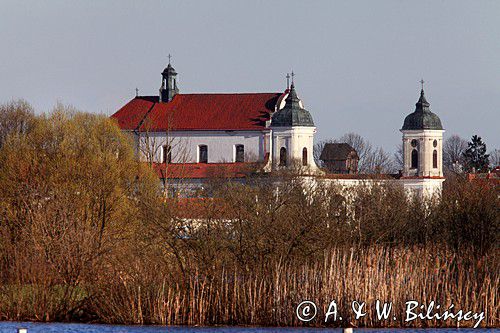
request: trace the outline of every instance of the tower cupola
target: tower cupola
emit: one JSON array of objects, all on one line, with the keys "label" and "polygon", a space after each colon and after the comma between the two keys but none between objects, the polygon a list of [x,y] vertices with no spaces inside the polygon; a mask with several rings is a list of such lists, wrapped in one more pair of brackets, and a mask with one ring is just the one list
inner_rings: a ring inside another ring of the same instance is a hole
[{"label": "tower cupola", "polygon": [[272,116],[271,122],[271,126],[276,127],[282,127],[303,126],[314,127],[313,119],[309,111],[308,111],[302,107],[301,102],[297,95],[293,81],[292,83],[287,97],[285,100],[285,105],[282,109],[275,112]]},{"label": "tower cupola", "polygon": [[421,80],[422,87],[418,101],[414,112],[406,116],[401,131],[403,134],[403,177],[417,177],[421,178],[438,177],[443,177],[442,162],[442,149],[443,129],[440,118],[430,110],[430,105],[425,96],[423,87],[424,81]]},{"label": "tower cupola", "polygon": [[161,74],[162,76],[162,81],[161,86],[159,92],[159,98],[160,102],[170,102],[177,93],[179,93],[179,90],[177,86],[176,79],[177,73],[170,63],[171,56],[169,54],[169,62],[167,66]]},{"label": "tower cupola", "polygon": [[405,118],[402,130],[422,130],[426,129],[431,130],[443,130],[440,118],[430,110],[430,105],[426,99],[423,88],[422,87],[419,99],[415,105],[416,107],[414,112],[410,114]]}]

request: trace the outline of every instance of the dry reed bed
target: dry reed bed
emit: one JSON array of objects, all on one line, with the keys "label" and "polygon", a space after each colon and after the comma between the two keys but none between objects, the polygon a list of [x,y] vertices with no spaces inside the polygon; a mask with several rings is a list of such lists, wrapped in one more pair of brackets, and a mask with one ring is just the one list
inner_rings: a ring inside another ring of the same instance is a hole
[{"label": "dry reed bed", "polygon": [[[479,261],[473,260],[473,256],[466,253],[459,255],[449,250],[417,248],[394,248],[372,247],[364,250],[336,249],[326,252],[322,259],[300,265],[288,264],[275,264],[260,271],[248,272],[224,266],[214,276],[205,276],[194,268],[186,281],[166,281],[158,271],[156,283],[144,285],[143,281],[136,281],[132,284],[110,284],[95,304],[99,317],[108,322],[147,323],[175,325],[202,325],[225,324],[284,326],[302,325],[295,316],[295,307],[303,300],[311,300],[320,306],[318,318],[308,325],[321,326],[323,316],[331,300],[336,300],[344,320],[327,325],[345,325],[351,320],[353,324],[366,327],[383,326],[456,326],[456,321],[414,321],[409,324],[404,322],[405,301],[412,300],[428,303],[433,300],[445,307],[454,302],[455,308],[486,312],[486,318],[483,324],[489,326],[499,326],[499,308],[498,297],[499,283],[497,258],[484,257]],[[376,299],[392,301],[398,321],[380,322],[375,317],[374,304]],[[370,310],[367,316],[353,322],[350,307],[353,300],[365,301]],[[462,322],[461,327],[474,324]]]}]

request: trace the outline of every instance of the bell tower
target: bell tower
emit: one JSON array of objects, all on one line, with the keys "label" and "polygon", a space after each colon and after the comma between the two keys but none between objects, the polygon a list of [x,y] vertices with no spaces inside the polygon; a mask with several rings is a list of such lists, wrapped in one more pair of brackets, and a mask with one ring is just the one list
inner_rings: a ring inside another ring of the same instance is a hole
[{"label": "bell tower", "polygon": [[285,100],[283,101],[284,105],[278,105],[271,118],[270,128],[272,133],[272,146],[271,150],[272,160],[272,164],[275,169],[298,166],[303,169],[313,172],[318,170],[313,157],[314,137],[316,130],[311,113],[303,107],[302,101],[298,98],[293,79],[294,75],[292,71],[292,82]]},{"label": "bell tower", "polygon": [[159,90],[159,102],[170,102],[173,98],[175,94],[179,93],[179,90],[177,86],[176,79],[177,73],[170,63],[171,57],[169,53],[168,59],[169,57],[169,62],[167,66],[161,74],[162,76],[162,81],[161,86]]},{"label": "bell tower", "polygon": [[431,111],[429,102],[426,100],[423,87],[424,81],[421,79],[422,88],[420,93],[420,97],[416,105],[415,111],[406,117],[401,131],[403,134],[403,159],[404,163],[403,170],[403,177],[443,177],[442,160],[443,128],[439,117]]}]

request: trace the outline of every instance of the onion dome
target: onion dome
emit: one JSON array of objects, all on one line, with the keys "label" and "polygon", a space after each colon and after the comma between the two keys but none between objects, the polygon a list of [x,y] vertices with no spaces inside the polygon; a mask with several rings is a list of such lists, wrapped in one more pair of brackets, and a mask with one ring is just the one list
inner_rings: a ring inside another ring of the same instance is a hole
[{"label": "onion dome", "polygon": [[295,90],[294,84],[292,83],[289,93],[285,101],[285,105],[282,109],[277,111],[272,115],[271,122],[271,126],[276,127],[281,127],[304,126],[313,127],[314,123],[310,112],[302,107],[299,99]]},{"label": "onion dome", "polygon": [[443,129],[440,118],[434,113],[429,109],[430,105],[427,101],[424,94],[424,90],[422,88],[421,93],[414,112],[410,114],[405,118],[402,130],[441,130]]}]

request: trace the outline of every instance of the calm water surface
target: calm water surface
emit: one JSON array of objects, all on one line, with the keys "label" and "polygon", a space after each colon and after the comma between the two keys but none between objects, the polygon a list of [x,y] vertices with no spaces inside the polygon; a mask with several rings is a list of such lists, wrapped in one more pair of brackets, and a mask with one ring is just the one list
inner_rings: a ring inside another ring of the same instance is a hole
[{"label": "calm water surface", "polygon": [[[341,333],[342,329],[325,329],[303,328],[270,328],[248,327],[202,327],[198,328],[178,327],[142,326],[93,325],[89,324],[37,323],[0,322],[0,333],[17,333],[17,328],[27,328],[29,333],[53,333],[57,332],[72,333],[168,333],[179,333],[183,332],[190,333],[215,333],[219,332],[234,333],[307,333],[326,333],[328,332]],[[500,329],[402,329],[355,329],[354,332],[367,333],[381,333],[385,332],[398,333],[429,333],[433,332],[442,333],[473,333],[500,332]]]}]

